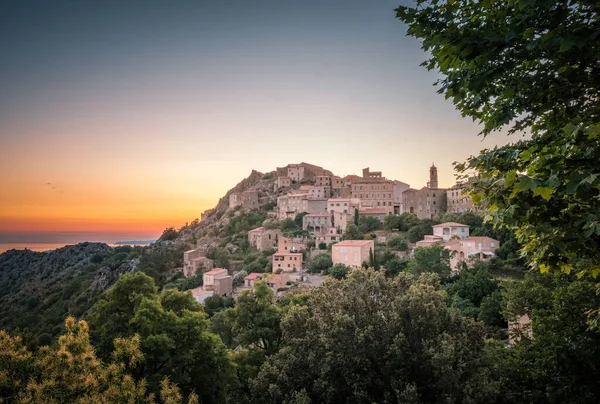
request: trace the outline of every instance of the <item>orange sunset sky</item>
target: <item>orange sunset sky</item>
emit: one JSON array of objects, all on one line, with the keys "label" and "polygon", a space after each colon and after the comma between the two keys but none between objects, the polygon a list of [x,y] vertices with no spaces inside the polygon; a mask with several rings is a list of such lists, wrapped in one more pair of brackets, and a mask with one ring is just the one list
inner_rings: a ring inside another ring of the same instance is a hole
[{"label": "orange sunset sky", "polygon": [[404,181],[415,187],[425,186],[432,161],[438,166],[441,187],[454,185],[453,162],[510,139],[500,133],[482,142],[476,124],[464,118],[431,87],[437,76],[418,65],[427,58],[415,40],[405,37],[406,27],[393,17],[398,1],[375,2],[257,2],[257,7],[238,14],[234,2],[183,2],[176,7],[168,2],[69,2],[52,6],[41,2],[33,12],[20,2],[0,6],[0,46],[5,61],[0,67],[0,242],[45,242],[71,234],[75,241],[154,239],[168,226],[181,226],[215,205],[220,196],[255,169],[264,173],[288,163],[307,162],[324,166],[340,176],[355,173],[368,166],[389,178]]}]

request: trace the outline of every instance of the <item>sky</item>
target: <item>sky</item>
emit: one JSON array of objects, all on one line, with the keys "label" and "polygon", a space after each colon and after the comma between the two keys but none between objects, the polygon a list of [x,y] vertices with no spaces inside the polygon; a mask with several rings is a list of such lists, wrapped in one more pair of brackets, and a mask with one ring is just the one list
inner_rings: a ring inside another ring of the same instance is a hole
[{"label": "sky", "polygon": [[454,185],[453,161],[462,161],[482,149],[509,141],[504,135],[478,138],[479,127],[461,114],[432,87],[437,75],[418,65],[427,58],[418,41],[405,36],[406,26],[394,17],[397,1],[280,1],[154,1],[46,1],[0,1],[0,242],[108,241],[157,238],[164,228],[191,222],[254,169],[263,172],[302,161],[323,166],[338,175],[359,174],[365,166],[418,188],[425,185],[432,162],[438,167],[440,186]]}]

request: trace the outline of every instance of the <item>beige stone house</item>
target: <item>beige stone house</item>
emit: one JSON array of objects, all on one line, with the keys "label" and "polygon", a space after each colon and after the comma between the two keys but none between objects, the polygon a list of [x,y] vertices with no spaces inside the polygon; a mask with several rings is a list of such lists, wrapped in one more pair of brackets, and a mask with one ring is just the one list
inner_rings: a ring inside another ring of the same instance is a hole
[{"label": "beige stone house", "polygon": [[332,226],[332,215],[327,212],[320,212],[306,215],[303,218],[303,229],[308,230],[315,233],[327,233]]},{"label": "beige stone house", "polygon": [[229,199],[229,207],[234,208],[240,206],[247,209],[255,209],[260,206],[259,199],[258,190],[248,190],[240,193],[234,193],[230,194]]},{"label": "beige stone house", "polygon": [[473,211],[477,210],[474,204],[470,195],[465,192],[468,184],[460,184],[446,190],[447,200],[447,211],[453,213],[461,213]]},{"label": "beige stone house", "polygon": [[404,213],[408,213],[415,214],[420,219],[430,219],[434,217],[439,213],[445,213],[445,208],[444,204],[446,196],[445,190],[439,189],[433,189],[425,187],[419,190],[413,189],[412,188],[405,191],[403,195]]},{"label": "beige stone house", "polygon": [[452,237],[461,239],[469,237],[469,226],[464,224],[453,222],[447,222],[432,226],[434,235],[442,238],[444,242],[449,241]]},{"label": "beige stone house", "polygon": [[267,229],[263,227],[259,227],[248,232],[248,240],[250,245],[256,248],[261,251],[263,251],[271,249],[276,248],[277,244],[278,237],[283,233],[278,229]]},{"label": "beige stone house", "polygon": [[366,179],[352,184],[352,197],[360,199],[362,208],[368,207],[385,209],[387,214],[393,214],[394,210],[393,185],[393,181],[384,179],[373,178],[371,179]]},{"label": "beige stone house", "polygon": [[393,190],[393,198],[394,214],[400,215],[403,211],[403,196],[404,192],[410,188],[409,184],[399,181],[394,180],[392,188]]},{"label": "beige stone house", "polygon": [[244,279],[244,286],[248,288],[254,288],[256,282],[262,281],[267,275],[268,274],[262,273],[249,273]]},{"label": "beige stone house", "polygon": [[228,271],[223,268],[213,268],[213,269],[203,274],[203,288],[206,290],[214,290],[215,280],[216,279],[223,276],[228,276]]},{"label": "beige stone house", "polygon": [[375,252],[374,240],[346,240],[341,242],[337,243],[332,246],[332,258],[333,264],[343,264],[347,266],[357,267],[362,265],[364,262],[368,262],[371,251]]},{"label": "beige stone house", "polygon": [[306,244],[304,240],[296,238],[296,239],[280,236],[278,239],[277,248],[277,252],[297,252],[306,250]]},{"label": "beige stone house", "polygon": [[272,255],[272,271],[275,272],[279,271],[288,272],[295,272],[301,270],[303,261],[303,254],[298,252],[278,252]]},{"label": "beige stone house", "polygon": [[430,247],[436,245],[443,244],[444,242],[443,238],[439,236],[435,235],[425,235],[423,240],[416,242],[416,247]]},{"label": "beige stone house", "polygon": [[277,290],[285,288],[288,280],[290,276],[286,273],[281,273],[279,274],[271,274],[266,278],[266,282],[268,286],[276,292]]},{"label": "beige stone house", "polygon": [[460,265],[463,263],[469,264],[472,260],[480,260],[485,261],[489,260],[495,256],[495,252],[500,246],[499,241],[489,237],[467,237],[467,238],[455,240],[451,240],[445,243],[444,247],[450,251],[450,265],[453,270],[458,270]]},{"label": "beige stone house", "polygon": [[214,264],[213,260],[207,258],[203,249],[195,249],[193,250],[189,250],[184,252],[183,264],[183,273],[185,277],[195,276],[197,274],[212,269]]}]

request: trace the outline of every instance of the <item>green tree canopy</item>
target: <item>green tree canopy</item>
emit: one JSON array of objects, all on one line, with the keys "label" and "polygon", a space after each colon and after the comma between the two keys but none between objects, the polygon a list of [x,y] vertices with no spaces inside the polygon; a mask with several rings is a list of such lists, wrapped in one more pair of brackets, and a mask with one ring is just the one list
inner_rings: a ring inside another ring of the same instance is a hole
[{"label": "green tree canopy", "polygon": [[400,236],[397,236],[390,238],[387,243],[387,245],[391,248],[395,250],[402,251],[404,251],[408,250],[408,243],[406,239]]},{"label": "green tree canopy", "polygon": [[359,226],[358,224],[359,229],[362,233],[366,233],[381,229],[383,226],[382,224],[377,218],[370,216],[361,215],[359,218]]},{"label": "green tree canopy", "polygon": [[392,280],[386,279],[382,272],[359,269],[352,271],[347,280],[328,279],[322,287],[311,290],[308,306],[292,306],[283,321],[283,341],[280,351],[269,359],[251,385],[256,402],[296,403],[301,402],[362,402],[366,403],[419,402],[486,402],[493,399],[495,390],[488,371],[483,367],[483,334],[480,326],[447,307],[437,277],[429,274],[416,279],[406,274],[401,274]]},{"label": "green tree canopy", "polygon": [[332,259],[330,254],[324,253],[320,253],[311,258],[309,265],[309,271],[314,273],[329,270],[333,265]]},{"label": "green tree canopy", "polygon": [[143,378],[147,380],[149,390],[153,392],[159,391],[161,382],[166,376],[186,393],[195,391],[202,402],[218,403],[224,401],[229,393],[227,386],[234,387],[234,367],[220,338],[216,335],[208,332],[209,324],[201,305],[196,302],[191,293],[170,289],[158,294],[152,279],[141,272],[123,274],[101,301],[89,318],[93,339],[96,343],[99,355],[104,358],[110,358],[113,341],[117,338],[130,338],[135,335],[140,335],[140,346],[144,360],[132,373],[139,379]]},{"label": "green tree canopy", "polygon": [[348,224],[345,231],[343,235],[343,239],[346,240],[361,240],[364,238],[364,234],[359,230],[358,226],[357,226],[353,224]]},{"label": "green tree canopy", "polygon": [[438,245],[435,245],[430,247],[418,247],[414,249],[414,255],[408,266],[408,271],[414,274],[419,274],[427,272],[432,272],[444,277],[450,275],[451,269],[449,263],[449,251],[442,246]]},{"label": "green tree canopy", "polygon": [[598,3],[572,0],[551,1],[547,0],[455,1],[418,0],[415,7],[400,6],[396,16],[409,25],[408,34],[419,39],[431,58],[422,65],[440,72],[439,91],[451,100],[461,113],[481,123],[483,136],[505,128],[510,133],[530,134],[530,139],[487,150],[456,167],[465,174],[474,171],[477,175],[471,185],[475,201],[488,206],[494,225],[515,227],[517,240],[522,244],[522,251],[541,271],[556,270],[568,273],[573,270],[588,271],[595,277],[600,273],[600,154],[600,23]]}]

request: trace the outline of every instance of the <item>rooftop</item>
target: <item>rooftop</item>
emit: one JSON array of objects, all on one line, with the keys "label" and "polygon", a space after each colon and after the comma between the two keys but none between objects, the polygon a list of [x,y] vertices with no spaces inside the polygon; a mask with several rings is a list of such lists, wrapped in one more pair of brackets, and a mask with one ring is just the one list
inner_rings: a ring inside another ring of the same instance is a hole
[{"label": "rooftop", "polygon": [[302,255],[302,253],[300,252],[294,252],[296,253],[290,252],[277,252],[272,255],[274,256],[288,256],[292,255],[293,256],[298,255]]},{"label": "rooftop", "polygon": [[248,232],[261,232],[265,230],[265,228],[263,227],[260,227],[253,229]]},{"label": "rooftop", "polygon": [[213,268],[213,269],[205,273],[205,275],[216,275],[224,273],[227,274],[227,270],[222,268]]},{"label": "rooftop", "polygon": [[455,222],[445,222],[447,223],[443,223],[436,225],[433,226],[434,228],[439,227],[469,227],[468,225],[462,224]]},{"label": "rooftop", "polygon": [[288,277],[289,276],[285,273],[280,273],[282,274],[274,274],[270,275],[267,279],[267,282],[274,283],[278,283]]},{"label": "rooftop", "polygon": [[367,245],[374,244],[374,240],[346,240],[340,242],[333,245],[335,247],[361,247]]},{"label": "rooftop", "polygon": [[262,273],[251,273],[244,278],[246,280],[254,280],[258,278],[263,279],[261,278],[265,275]]}]

